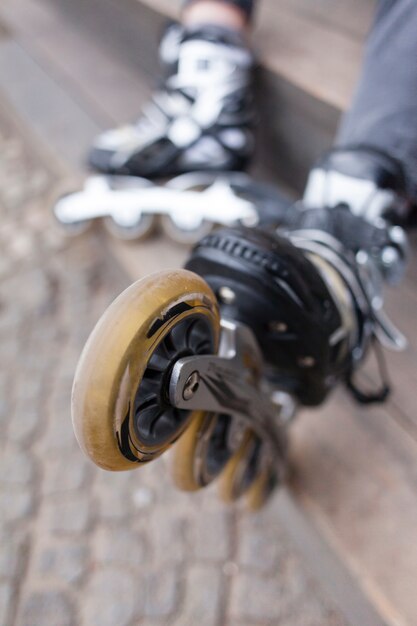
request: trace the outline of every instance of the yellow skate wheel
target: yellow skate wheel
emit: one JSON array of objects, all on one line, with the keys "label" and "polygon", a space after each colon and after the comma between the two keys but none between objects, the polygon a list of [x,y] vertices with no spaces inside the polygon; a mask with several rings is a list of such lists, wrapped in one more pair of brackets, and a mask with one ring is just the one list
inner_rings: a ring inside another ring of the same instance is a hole
[{"label": "yellow skate wheel", "polygon": [[94,224],[94,219],[89,219],[77,221],[73,221],[69,219],[71,212],[68,205],[73,195],[83,188],[83,180],[79,177],[74,177],[74,180],[67,180],[55,188],[52,193],[50,200],[51,209],[55,224],[69,237],[76,237],[82,235],[90,230]]},{"label": "yellow skate wheel", "polygon": [[[213,227],[212,223],[206,220],[199,220],[197,216],[192,213],[187,212],[184,216],[178,215],[176,221],[169,215],[160,215],[160,225],[163,232],[172,240],[177,243],[185,245],[191,245],[195,244],[201,239],[212,231]],[[209,172],[193,172],[180,175],[169,181],[166,186],[175,190],[186,191],[202,192],[212,185],[215,180],[217,175]],[[181,225],[181,218],[186,220]]]},{"label": "yellow skate wheel", "polygon": [[238,450],[228,463],[220,479],[219,489],[220,497],[226,502],[233,502],[238,499],[249,490],[258,477],[260,469],[261,449],[262,446],[261,441],[253,432],[249,431],[246,434]]},{"label": "yellow skate wheel", "polygon": [[[145,240],[155,232],[158,221],[156,215],[144,212],[133,224],[130,217],[126,222],[126,215],[121,210],[113,216],[105,217],[103,223],[106,230],[112,235],[120,239],[128,241],[136,240]],[[109,188],[116,192],[132,192],[141,195],[141,190],[154,187],[152,182],[144,178],[133,176],[109,176],[107,179]]]},{"label": "yellow skate wheel", "polygon": [[151,236],[156,231],[157,220],[156,216],[149,214],[144,214],[134,224],[124,225],[119,223],[111,217],[104,218],[103,222],[104,226],[108,233],[120,239],[127,241],[133,241],[144,240]]},{"label": "yellow skate wheel", "polygon": [[247,491],[245,495],[246,505],[250,511],[255,512],[261,509],[268,501],[278,483],[278,480],[276,474],[270,466],[260,472]]},{"label": "yellow skate wheel", "polygon": [[179,437],[193,416],[192,412],[170,406],[167,389],[173,365],[180,358],[193,355],[215,353],[218,346],[220,322],[215,296],[202,278],[186,270],[158,272],[135,283],[121,294],[105,312],[90,336],[79,361],[74,381],[72,399],[72,414],[75,433],[82,449],[100,467],[111,470],[128,470],[157,457]]},{"label": "yellow skate wheel", "polygon": [[213,227],[212,223],[211,223],[206,220],[200,221],[202,222],[191,227],[181,227],[168,215],[162,215],[160,218],[160,224],[163,231],[170,239],[177,243],[185,245],[192,245],[197,243],[201,239],[212,231]]},{"label": "yellow skate wheel", "polygon": [[172,473],[174,481],[178,488],[187,491],[195,491],[209,484],[219,476],[234,453],[230,440],[229,433],[233,418],[227,415],[201,412],[198,416],[194,417],[192,422],[176,444],[173,453],[173,460]]}]

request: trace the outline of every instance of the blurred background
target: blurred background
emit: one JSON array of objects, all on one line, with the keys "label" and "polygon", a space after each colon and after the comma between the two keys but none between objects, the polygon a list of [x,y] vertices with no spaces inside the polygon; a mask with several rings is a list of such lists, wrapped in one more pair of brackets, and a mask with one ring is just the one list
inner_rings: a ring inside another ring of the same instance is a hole
[{"label": "blurred background", "polygon": [[[341,389],[320,411],[302,413],[293,428],[290,481],[260,514],[249,515],[239,506],[226,506],[218,501],[215,487],[192,496],[173,489],[165,457],[137,472],[113,475],[99,470],[83,457],[73,437],[70,415],[70,392],[76,362],[90,330],[113,298],[133,280],[158,269],[181,266],[188,250],[160,236],[139,244],[122,243],[98,228],[80,237],[68,239],[54,222],[49,208],[56,189],[82,178],[84,157],[92,140],[100,130],[136,117],[157,78],[157,39],[167,18],[177,15],[179,0],[2,0],[0,11],[0,425],[0,624],[7,626],[372,626],[417,625],[417,425],[415,396],[417,351],[415,328],[417,276],[414,234],[411,265],[403,286],[388,295],[388,311],[411,342],[407,353],[388,355],[395,391],[385,407],[357,408]],[[262,62],[259,85],[262,106],[261,143],[255,170],[256,176],[282,183],[296,193],[301,191],[310,164],[330,143],[340,115],[349,103],[360,63],[363,43],[375,3],[371,0],[262,0],[256,37]]]}]

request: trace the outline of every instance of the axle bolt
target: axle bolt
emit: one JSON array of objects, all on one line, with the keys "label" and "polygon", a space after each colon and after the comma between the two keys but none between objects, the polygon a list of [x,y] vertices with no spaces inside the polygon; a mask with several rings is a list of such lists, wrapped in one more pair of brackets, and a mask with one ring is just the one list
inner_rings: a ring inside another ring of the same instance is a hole
[{"label": "axle bolt", "polygon": [[273,332],[280,333],[286,333],[288,329],[288,327],[286,323],[278,321],[271,321],[269,325],[270,330]]},{"label": "axle bolt", "polygon": [[298,362],[300,367],[305,368],[310,368],[314,367],[316,362],[314,358],[311,356],[304,356],[300,358],[299,358]]},{"label": "axle bolt", "polygon": [[200,376],[198,371],[194,371],[188,378],[184,386],[183,393],[183,399],[187,401],[191,399],[195,394],[199,386],[200,380]]},{"label": "axle bolt", "polygon": [[219,290],[219,296],[222,302],[226,304],[232,304],[235,300],[236,299],[236,295],[234,291],[230,288],[226,286],[222,286]]}]

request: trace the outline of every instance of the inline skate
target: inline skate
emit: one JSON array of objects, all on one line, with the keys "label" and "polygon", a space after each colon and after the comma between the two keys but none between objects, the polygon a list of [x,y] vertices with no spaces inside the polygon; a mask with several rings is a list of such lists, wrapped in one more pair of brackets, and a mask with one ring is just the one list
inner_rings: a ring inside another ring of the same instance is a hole
[{"label": "inline skate", "polygon": [[107,131],[98,136],[93,145],[88,158],[89,164],[93,169],[106,174],[138,176],[148,178],[165,178],[192,171],[233,171],[245,169],[254,149],[254,105],[252,73],[254,65],[254,57],[244,36],[237,32],[217,25],[203,25],[185,28],[178,24],[172,24],[167,30],[161,41],[160,56],[164,77],[162,85],[144,107],[141,115],[135,123]]},{"label": "inline skate", "polygon": [[[261,507],[286,476],[289,426],[300,406],[320,406],[338,383],[346,383],[359,401],[384,401],[388,392],[386,385],[372,395],[361,393],[354,378],[372,345],[378,341],[393,349],[404,349],[405,339],[383,314],[380,287],[385,249],[394,247],[403,259],[404,248],[387,228],[372,227],[342,206],[331,210],[305,211],[292,207],[283,217],[279,229],[222,228],[205,236],[194,248],[184,269],[157,273],[136,282],[117,298],[101,318],[85,346],[75,376],[72,399],[72,411],[75,433],[82,449],[100,467],[114,471],[134,469],[154,459],[172,446],[173,479],[179,488],[194,492],[217,479],[221,498],[230,503],[242,497],[252,511]],[[335,235],[342,219],[349,223],[349,248]],[[353,246],[350,234],[361,232],[361,236]]]},{"label": "inline skate", "polygon": [[155,231],[158,226],[174,241],[186,244],[195,243],[212,229],[214,225],[235,225],[256,226],[276,219],[278,209],[283,210],[291,203],[288,198],[272,185],[256,182],[243,173],[220,173],[197,172],[180,175],[163,185],[157,185],[146,179],[134,176],[112,176],[98,175],[89,177],[81,191],[60,194],[53,207],[54,216],[69,234],[77,235],[86,231],[95,219],[102,218],[105,228],[113,235],[124,240],[139,240],[145,238]]}]

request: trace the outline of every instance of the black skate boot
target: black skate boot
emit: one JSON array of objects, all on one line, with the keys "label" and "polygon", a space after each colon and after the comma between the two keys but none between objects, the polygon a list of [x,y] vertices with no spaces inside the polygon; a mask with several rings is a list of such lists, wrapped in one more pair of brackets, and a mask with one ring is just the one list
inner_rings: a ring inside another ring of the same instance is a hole
[{"label": "black skate boot", "polygon": [[370,148],[352,149],[334,149],[322,158],[310,174],[301,206],[302,210],[292,215],[290,219],[292,227],[321,230],[330,233],[348,249],[355,253],[368,253],[372,256],[383,276],[389,283],[398,283],[404,275],[408,248],[406,235],[400,224],[405,225],[410,219],[414,204],[411,197],[410,188],[400,163],[382,152]]},{"label": "black skate boot", "polygon": [[309,176],[304,196],[303,203],[306,208],[333,207],[343,204],[348,205],[352,213],[362,217],[374,225],[381,217],[390,223],[403,223],[408,219],[413,206],[411,195],[411,189],[401,163],[383,152],[370,147],[356,148],[335,148],[325,155],[312,170]]},{"label": "black skate boot", "polygon": [[160,54],[168,76],[162,89],[154,94],[152,102],[147,105],[136,124],[105,132],[98,137],[89,155],[89,163],[93,168],[105,173],[132,175],[146,177],[163,177],[198,170],[239,170],[244,167],[253,150],[253,119],[251,77],[254,59],[240,34],[215,26],[206,26],[191,30],[183,30],[179,25],[169,28],[161,43]]}]

